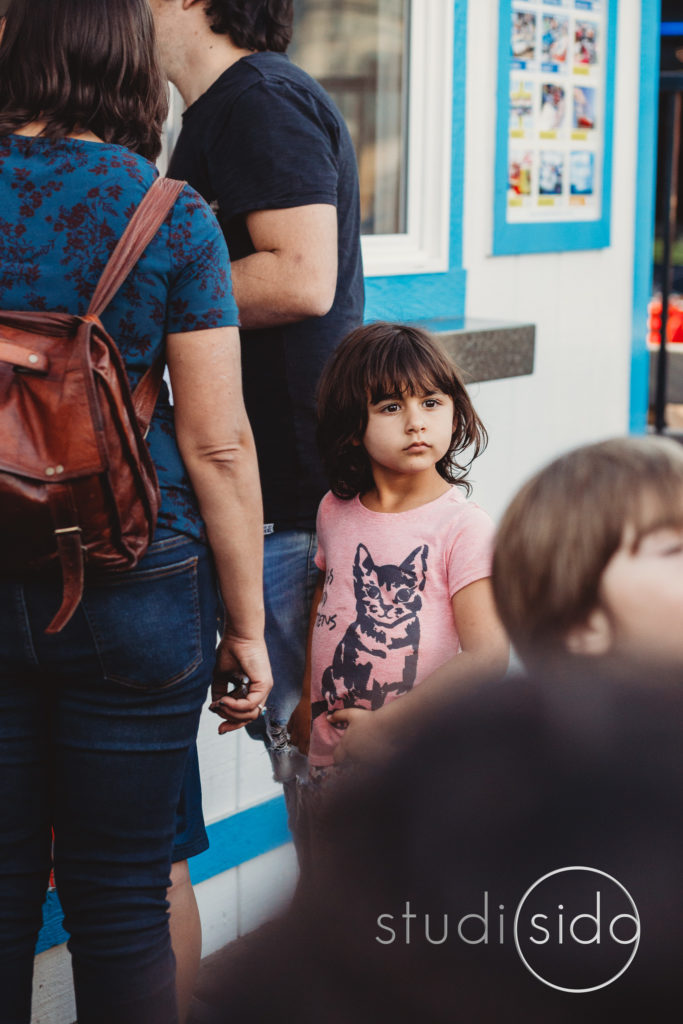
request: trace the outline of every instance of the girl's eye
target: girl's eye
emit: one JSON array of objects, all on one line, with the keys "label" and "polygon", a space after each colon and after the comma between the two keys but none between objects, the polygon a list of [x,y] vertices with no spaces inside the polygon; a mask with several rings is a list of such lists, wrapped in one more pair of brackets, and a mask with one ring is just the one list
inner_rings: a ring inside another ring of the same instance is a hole
[{"label": "girl's eye", "polygon": [[683,551],[683,543],[678,542],[670,545],[665,548],[662,553],[666,556],[675,556],[681,554]]},{"label": "girl's eye", "polygon": [[399,403],[393,402],[383,407],[381,411],[384,412],[396,412],[399,408]]},{"label": "girl's eye", "polygon": [[434,398],[428,398],[430,399],[425,399],[424,404],[428,409],[435,408],[441,404],[439,400]]}]

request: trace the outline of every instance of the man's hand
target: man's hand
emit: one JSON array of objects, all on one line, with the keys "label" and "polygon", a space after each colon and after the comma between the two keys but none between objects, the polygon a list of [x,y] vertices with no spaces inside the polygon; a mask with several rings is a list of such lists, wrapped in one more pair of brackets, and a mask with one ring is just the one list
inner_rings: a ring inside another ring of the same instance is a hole
[{"label": "man's hand", "polygon": [[[218,730],[220,735],[239,729],[248,722],[257,719],[266,701],[272,687],[272,678],[268,656],[264,640],[254,641],[237,638],[226,633],[221,640],[217,652],[212,684],[212,703],[209,709],[224,719]],[[236,672],[243,673],[249,677],[249,692],[247,698],[237,699],[226,696],[231,675]]]},{"label": "man's hand", "polygon": [[327,720],[332,726],[343,727],[340,740],[335,749],[334,757],[335,763],[340,763],[347,759],[364,763],[379,763],[391,757],[397,748],[387,736],[383,724],[381,710],[374,712],[359,708],[347,708],[338,710],[327,716]]}]

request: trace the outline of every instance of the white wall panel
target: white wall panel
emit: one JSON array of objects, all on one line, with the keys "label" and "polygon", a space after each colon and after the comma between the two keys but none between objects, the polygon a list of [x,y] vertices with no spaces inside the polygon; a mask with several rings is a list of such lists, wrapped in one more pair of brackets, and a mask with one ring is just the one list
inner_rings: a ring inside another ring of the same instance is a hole
[{"label": "white wall panel", "polygon": [[481,0],[469,4],[464,263],[467,273],[467,316],[536,323],[536,370],[532,377],[485,383],[472,389],[475,404],[490,434],[489,451],[474,465],[475,497],[497,518],[521,481],[543,462],[574,445],[627,431],[631,342],[631,309],[634,229],[640,29],[640,4],[635,0],[623,0],[619,7],[612,211],[612,243],[609,249],[586,252],[491,257],[496,108],[496,68],[497,0]]},{"label": "white wall panel", "polygon": [[73,1024],[76,1018],[76,1013],[71,970],[71,961],[65,943],[41,953],[35,960],[33,985],[33,1000],[31,1024]]}]

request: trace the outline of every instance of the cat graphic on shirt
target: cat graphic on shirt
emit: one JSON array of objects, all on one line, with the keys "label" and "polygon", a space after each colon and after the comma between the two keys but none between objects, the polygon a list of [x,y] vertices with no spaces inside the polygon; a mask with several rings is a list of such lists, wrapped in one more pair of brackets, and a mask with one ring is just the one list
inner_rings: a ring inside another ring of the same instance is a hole
[{"label": "cat graphic on shirt", "polygon": [[412,688],[416,678],[420,637],[419,613],[427,574],[428,545],[422,545],[411,552],[400,565],[377,565],[366,546],[359,543],[354,560],[353,571],[356,618],[347,628],[333,655],[332,665],[326,668],[322,680],[323,705],[314,711],[320,713],[344,707],[363,707],[374,710],[382,706],[389,694],[404,694]]}]

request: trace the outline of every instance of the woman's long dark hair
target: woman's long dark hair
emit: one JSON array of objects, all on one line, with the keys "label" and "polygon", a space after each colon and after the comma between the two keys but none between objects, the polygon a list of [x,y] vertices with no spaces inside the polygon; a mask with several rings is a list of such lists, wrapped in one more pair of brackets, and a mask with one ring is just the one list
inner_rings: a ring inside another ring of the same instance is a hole
[{"label": "woman's long dark hair", "polygon": [[[420,329],[400,324],[378,322],[360,327],[348,334],[326,365],[318,388],[318,443],[332,492],[339,498],[348,499],[372,489],[373,480],[369,458],[361,443],[368,421],[368,400],[375,404],[386,398],[437,390],[452,397],[454,407],[454,423],[450,446],[435,467],[444,480],[462,487],[469,496],[472,487],[466,479],[471,463],[487,446],[487,433],[473,407],[459,372],[439,344],[428,334]],[[468,457],[460,462],[455,458],[469,449]]]},{"label": "woman's long dark hair", "polygon": [[0,42],[0,137],[34,121],[45,122],[44,137],[60,138],[72,133],[90,131],[105,141],[120,144],[149,159],[155,159],[161,148],[161,132],[168,108],[167,86],[158,60],[151,12],[147,0],[11,0],[7,10],[4,33]]}]

